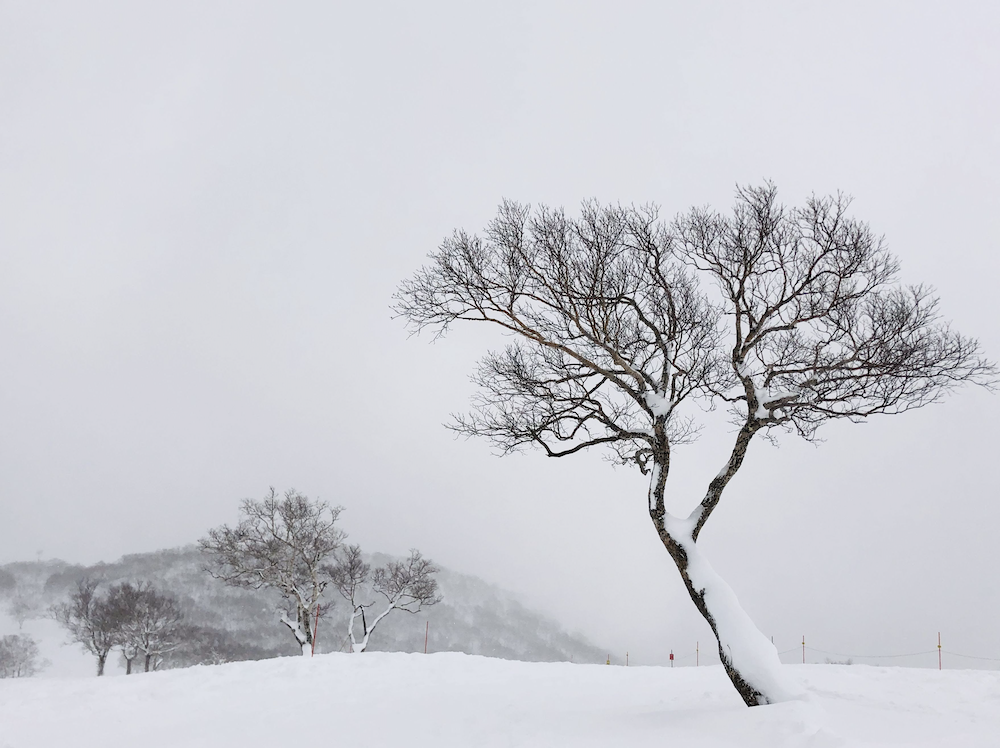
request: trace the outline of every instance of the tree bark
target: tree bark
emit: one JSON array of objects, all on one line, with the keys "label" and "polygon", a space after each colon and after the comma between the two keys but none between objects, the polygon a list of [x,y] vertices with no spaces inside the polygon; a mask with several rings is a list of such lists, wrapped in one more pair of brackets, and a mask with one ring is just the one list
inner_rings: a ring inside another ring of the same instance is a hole
[{"label": "tree bark", "polygon": [[104,675],[105,664],[107,656],[106,652],[105,654],[97,654],[97,675],[100,676]]},{"label": "tree bark", "polygon": [[310,618],[310,611],[300,607],[298,613],[299,626],[304,635],[305,639],[301,642],[302,652],[303,656],[311,656],[312,652],[312,643],[313,639]]},{"label": "tree bark", "polygon": [[724,488],[741,464],[752,432],[745,428],[739,435],[733,454],[727,464],[711,483],[705,498],[691,516],[682,520],[670,516],[665,512],[664,492],[669,463],[669,450],[664,439],[660,440],[660,448],[655,452],[649,491],[649,507],[650,515],[661,541],[675,563],[690,597],[716,637],[720,658],[727,674],[741,697],[749,707],[801,698],[802,690],[784,674],[774,646],[756,627],[740,605],[733,591],[712,568],[697,546],[696,540],[708,516],[717,504]]},{"label": "tree bark", "polygon": [[[675,562],[690,597],[716,637],[720,659],[728,676],[741,697],[748,706],[764,705],[788,700],[797,696],[797,691],[779,671],[781,667],[776,650],[770,642],[755,626],[740,606],[733,592],[710,567],[690,540],[683,544],[665,531],[659,533],[661,540]],[[698,573],[692,578],[691,558],[694,554],[698,556]]]},{"label": "tree bark", "polygon": [[280,620],[292,633],[300,647],[303,656],[310,656],[312,652],[312,634],[309,622],[309,613],[300,606],[297,609],[295,622],[287,617],[287,612],[283,611]]}]

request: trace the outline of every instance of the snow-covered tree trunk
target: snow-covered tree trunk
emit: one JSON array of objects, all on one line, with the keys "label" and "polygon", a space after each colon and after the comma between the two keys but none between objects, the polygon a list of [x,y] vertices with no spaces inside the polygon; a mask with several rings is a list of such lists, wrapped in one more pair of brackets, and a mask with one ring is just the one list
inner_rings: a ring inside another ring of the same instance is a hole
[{"label": "snow-covered tree trunk", "polygon": [[662,541],[676,564],[690,597],[715,634],[718,644],[719,655],[727,674],[742,698],[750,706],[774,703],[798,698],[802,691],[783,671],[775,647],[757,628],[741,606],[733,590],[713,569],[691,536],[692,522],[668,517],[665,531],[660,533]]},{"label": "snow-covered tree trunk", "polygon": [[[737,437],[732,455],[718,475],[712,480],[705,498],[686,519],[674,518],[665,511],[664,494],[670,454],[666,439],[659,440],[659,449],[655,450],[649,490],[649,512],[660,538],[675,563],[690,597],[711,628],[717,640],[720,658],[728,676],[748,707],[801,698],[802,690],[784,673],[774,645],[757,628],[741,606],[733,590],[715,571],[697,546],[697,537],[729,481],[739,469],[754,431],[751,425],[743,428]],[[657,419],[656,429],[661,434],[666,419]]]},{"label": "snow-covered tree trunk", "polygon": [[307,657],[312,655],[313,641],[312,620],[311,609],[300,607],[298,611],[299,625],[299,630],[304,632],[304,638],[300,640],[302,655]]},{"label": "snow-covered tree trunk", "polygon": [[348,635],[351,645],[351,652],[356,653],[363,652],[368,642],[369,637],[366,624],[363,624],[363,637],[360,643],[357,640],[354,631],[354,624],[359,615],[364,619],[364,612],[363,608],[355,608],[349,619],[348,626]]},{"label": "snow-covered tree trunk", "polygon": [[[348,633],[351,644],[351,649],[352,653],[360,653],[365,651],[367,647],[371,636],[378,624],[382,620],[398,607],[399,598],[397,597],[390,600],[386,609],[375,618],[370,626],[368,626],[363,606],[359,606],[351,616],[348,627]],[[354,625],[356,618],[360,615],[363,626],[363,635],[360,643],[356,638],[354,632]]]},{"label": "snow-covered tree trunk", "polygon": [[312,655],[312,633],[310,617],[310,611],[299,604],[297,608],[296,620],[289,619],[286,612],[282,611],[280,621],[289,628],[295,637],[301,649],[301,655],[308,657]]}]

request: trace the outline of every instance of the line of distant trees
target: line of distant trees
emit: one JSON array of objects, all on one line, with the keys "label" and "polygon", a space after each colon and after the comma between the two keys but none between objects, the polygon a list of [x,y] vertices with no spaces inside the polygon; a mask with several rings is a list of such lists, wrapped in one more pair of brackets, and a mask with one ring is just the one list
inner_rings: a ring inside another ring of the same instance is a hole
[{"label": "line of distant trees", "polygon": [[[272,488],[262,501],[247,499],[241,503],[239,523],[212,528],[198,544],[205,560],[204,571],[228,585],[252,590],[276,590],[286,602],[276,611],[278,620],[292,634],[303,656],[312,654],[319,619],[328,617],[334,607],[331,590],[348,603],[343,644],[356,653],[367,651],[375,629],[394,611],[416,613],[441,601],[436,575],[440,569],[414,548],[405,559],[389,561],[376,567],[365,561],[359,544],[345,544],[346,533],[337,525],[342,509],[290,489],[282,495]],[[179,598],[155,588],[150,581],[102,582],[99,576],[77,577],[67,599],[48,608],[48,614],[66,630],[70,642],[78,644],[95,657],[97,676],[104,675],[108,658],[117,650],[127,675],[137,671],[140,663],[143,671],[266,657],[274,654],[225,630],[187,623]],[[0,648],[0,678],[7,669],[19,676],[37,673],[37,646],[28,636],[5,637]],[[26,619],[45,615],[38,597],[19,588],[13,576],[0,570],[0,594],[8,598],[7,610],[21,627]]]},{"label": "line of distant trees", "polygon": [[145,672],[157,669],[166,655],[179,647],[185,635],[184,617],[177,600],[172,596],[158,591],[148,582],[124,582],[110,586],[103,594],[98,593],[98,581],[89,578],[80,579],[68,602],[53,606],[50,613],[67,631],[72,641],[80,644],[97,658],[97,676],[103,676],[108,655],[115,649],[119,650],[126,666],[126,674],[132,674],[134,661],[141,657]]}]

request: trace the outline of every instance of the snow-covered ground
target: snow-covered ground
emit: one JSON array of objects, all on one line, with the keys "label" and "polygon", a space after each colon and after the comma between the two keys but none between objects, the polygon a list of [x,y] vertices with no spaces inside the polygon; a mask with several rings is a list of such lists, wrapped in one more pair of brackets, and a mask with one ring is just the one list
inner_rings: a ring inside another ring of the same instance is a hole
[{"label": "snow-covered ground", "polygon": [[426,655],[376,652],[248,662],[120,677],[38,678],[0,681],[0,748],[142,746],[149,748],[303,745],[476,747],[483,746],[652,746],[772,748],[783,746],[951,746],[966,748],[1000,745],[1000,673],[979,671],[944,671],[828,665],[786,666],[808,694],[805,700],[749,709],[743,705],[720,667],[672,668],[517,662],[451,653]]}]

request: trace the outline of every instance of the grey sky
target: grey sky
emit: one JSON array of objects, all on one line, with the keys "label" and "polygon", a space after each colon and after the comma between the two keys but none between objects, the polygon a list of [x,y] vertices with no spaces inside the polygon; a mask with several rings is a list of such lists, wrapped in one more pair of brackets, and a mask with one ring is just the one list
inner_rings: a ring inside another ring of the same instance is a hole
[{"label": "grey sky", "polygon": [[[552,461],[535,454],[496,459],[484,443],[456,440],[440,424],[468,403],[472,365],[493,339],[461,328],[441,343],[410,337],[388,310],[391,293],[453,227],[480,230],[502,198],[575,206],[583,199],[659,203],[666,216],[696,204],[729,209],[735,184],[773,179],[786,202],[841,189],[902,260],[905,280],[936,285],[947,317],[1000,358],[1000,326],[995,309],[1000,187],[1000,11],[985,3],[493,3],[0,3],[0,562],[52,555],[83,563],[194,541],[208,527],[235,519],[238,499],[289,486],[347,507],[343,521],[352,538],[373,550],[401,553],[414,544],[435,560],[512,588],[590,637],[646,662],[710,639],[645,515],[642,477],[590,455]],[[828,428],[818,449],[786,438],[778,450],[759,442],[702,536],[702,544],[763,631],[784,650],[805,633],[816,646],[851,652],[929,650],[939,629],[953,650],[1000,657],[995,459],[1000,398],[972,388],[918,413]],[[724,430],[678,452],[671,480],[675,511],[692,505],[725,458],[729,434]]]}]

